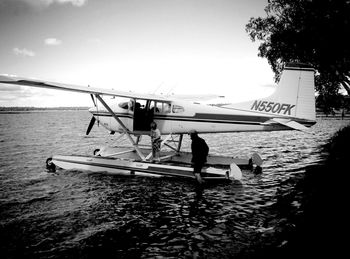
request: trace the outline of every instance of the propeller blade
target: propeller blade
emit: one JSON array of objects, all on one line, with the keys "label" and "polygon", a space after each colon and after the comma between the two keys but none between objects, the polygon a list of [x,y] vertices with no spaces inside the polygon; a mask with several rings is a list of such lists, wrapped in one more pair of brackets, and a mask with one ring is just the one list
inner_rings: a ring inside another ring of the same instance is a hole
[{"label": "propeller blade", "polygon": [[86,135],[90,135],[89,134],[96,120],[96,119],[94,116],[92,117],[87,130],[86,133]]},{"label": "propeller blade", "polygon": [[95,107],[96,107],[96,104],[93,94],[90,94],[91,97]]}]

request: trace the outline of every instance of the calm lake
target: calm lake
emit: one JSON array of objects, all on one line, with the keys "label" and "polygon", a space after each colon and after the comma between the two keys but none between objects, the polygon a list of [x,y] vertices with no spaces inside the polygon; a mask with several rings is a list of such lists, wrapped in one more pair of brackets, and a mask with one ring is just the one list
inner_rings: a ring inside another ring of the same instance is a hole
[{"label": "calm lake", "polygon": [[[115,142],[118,135],[110,135],[101,127],[95,126],[88,137],[84,135],[90,119],[88,111],[48,111],[8,114],[0,114],[0,235],[1,258],[92,258],[105,255],[115,258],[152,258],[156,257],[179,258],[229,258],[242,255],[263,238],[282,244],[283,240],[276,239],[276,224],[285,219],[274,207],[278,193],[293,189],[293,179],[303,177],[306,166],[323,162],[323,156],[320,147],[339,129],[349,124],[349,120],[320,120],[312,128],[312,135],[294,131],[251,133],[211,134],[201,135],[208,143],[211,153],[242,157],[258,152],[264,160],[262,175],[255,175],[250,171],[244,169],[242,182],[210,185],[200,192],[192,182],[178,179],[160,178],[130,177],[61,170],[54,174],[45,172],[45,159],[55,154],[72,154],[91,155],[95,148]],[[301,213],[298,200],[293,200],[295,208],[289,213]],[[190,150],[189,136],[184,136],[184,150]]]}]

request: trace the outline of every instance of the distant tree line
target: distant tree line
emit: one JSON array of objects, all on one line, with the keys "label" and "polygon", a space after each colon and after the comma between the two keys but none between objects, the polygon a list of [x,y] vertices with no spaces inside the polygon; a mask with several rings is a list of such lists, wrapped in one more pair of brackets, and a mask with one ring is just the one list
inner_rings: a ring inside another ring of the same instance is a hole
[{"label": "distant tree line", "polygon": [[0,111],[36,111],[53,110],[87,110],[90,108],[88,107],[0,107]]},{"label": "distant tree line", "polygon": [[278,81],[284,65],[289,62],[293,62],[306,63],[313,66],[316,70],[315,85],[318,93],[316,101],[317,106],[325,110],[326,112],[332,109],[349,109],[349,98],[344,97],[341,91],[350,95],[350,50],[348,38],[350,34],[350,1],[346,0],[269,0],[265,9],[266,15],[265,19],[260,17],[256,18],[252,17],[246,26],[246,30],[252,41],[258,40],[262,42],[260,46],[258,55],[267,59],[275,74],[276,81]]}]

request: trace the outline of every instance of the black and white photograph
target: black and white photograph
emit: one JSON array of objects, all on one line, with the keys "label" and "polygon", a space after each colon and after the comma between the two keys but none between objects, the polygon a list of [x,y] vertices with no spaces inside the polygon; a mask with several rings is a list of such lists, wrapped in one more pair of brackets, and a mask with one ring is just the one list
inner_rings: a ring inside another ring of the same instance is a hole
[{"label": "black and white photograph", "polygon": [[0,257],[8,259],[27,258],[141,258],[145,259],[178,258],[190,259],[215,258],[256,259],[343,258],[347,255],[348,199],[350,135],[350,0],[32,0],[0,0]]}]

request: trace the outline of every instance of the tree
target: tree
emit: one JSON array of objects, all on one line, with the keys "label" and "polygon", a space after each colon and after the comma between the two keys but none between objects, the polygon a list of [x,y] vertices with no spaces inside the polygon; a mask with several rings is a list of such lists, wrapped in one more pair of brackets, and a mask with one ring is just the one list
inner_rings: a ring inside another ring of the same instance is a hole
[{"label": "tree", "polygon": [[246,30],[252,41],[258,40],[263,41],[259,47],[259,57],[266,57],[274,72],[276,80],[278,80],[284,64],[291,62],[298,62],[307,63],[313,66],[316,70],[316,89],[320,95],[326,96],[331,93],[334,97],[338,93],[342,86],[350,96],[350,46],[347,39],[350,34],[350,1],[346,0],[269,0],[267,6],[265,7],[266,17],[251,18],[249,22],[246,26]]}]

